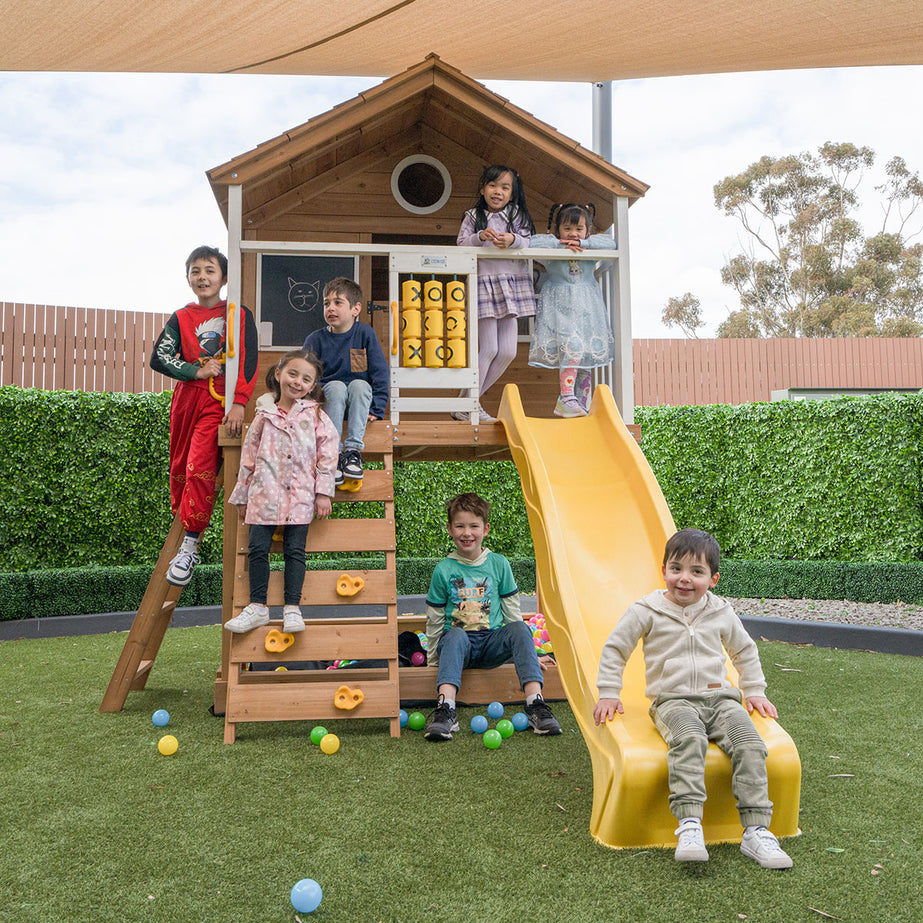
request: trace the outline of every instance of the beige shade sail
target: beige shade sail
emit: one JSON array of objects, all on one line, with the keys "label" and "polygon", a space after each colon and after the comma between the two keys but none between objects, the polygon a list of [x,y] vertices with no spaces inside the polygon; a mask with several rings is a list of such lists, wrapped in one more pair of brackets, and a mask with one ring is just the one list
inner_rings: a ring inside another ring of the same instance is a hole
[{"label": "beige shade sail", "polygon": [[396,74],[434,52],[477,78],[571,81],[602,81],[659,76],[793,68],[923,64],[923,11],[919,0],[760,0],[577,0],[569,4],[539,0],[523,3],[469,0],[223,0],[219,3],[203,0],[0,0],[0,69],[11,71],[70,71],[297,74],[375,76]]}]

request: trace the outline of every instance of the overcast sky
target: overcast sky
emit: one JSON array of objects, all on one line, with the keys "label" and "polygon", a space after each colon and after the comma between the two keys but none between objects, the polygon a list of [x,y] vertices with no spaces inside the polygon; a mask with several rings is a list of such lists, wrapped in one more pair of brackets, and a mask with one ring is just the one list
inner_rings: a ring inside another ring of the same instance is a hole
[{"label": "overcast sky", "polygon": [[[226,232],[204,172],[357,94],[379,80],[306,77],[0,73],[0,301],[171,311],[187,301],[182,264],[191,247],[205,241],[226,249]],[[739,250],[737,226],[714,207],[712,185],[766,154],[775,156],[811,149],[826,141],[851,141],[875,149],[880,169],[893,154],[903,155],[912,170],[923,170],[923,122],[916,111],[923,89],[923,67],[844,69],[653,79],[615,83],[613,162],[652,187],[630,210],[633,335],[637,337],[682,336],[664,328],[659,318],[668,297],[691,291],[702,300],[707,337],[737,304],[733,292],[721,285],[719,271],[728,255]],[[592,97],[590,85],[490,81],[487,86],[589,148],[592,136]]]}]

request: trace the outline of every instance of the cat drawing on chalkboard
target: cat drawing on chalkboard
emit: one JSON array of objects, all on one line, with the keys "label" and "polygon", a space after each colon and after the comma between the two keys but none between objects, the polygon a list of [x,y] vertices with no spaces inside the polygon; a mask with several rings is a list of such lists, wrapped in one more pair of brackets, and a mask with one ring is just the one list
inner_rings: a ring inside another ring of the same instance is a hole
[{"label": "cat drawing on chalkboard", "polygon": [[293,309],[300,313],[309,313],[320,308],[322,303],[321,296],[321,284],[319,280],[312,283],[306,282],[298,282],[288,276],[289,289],[288,294],[288,302]]}]

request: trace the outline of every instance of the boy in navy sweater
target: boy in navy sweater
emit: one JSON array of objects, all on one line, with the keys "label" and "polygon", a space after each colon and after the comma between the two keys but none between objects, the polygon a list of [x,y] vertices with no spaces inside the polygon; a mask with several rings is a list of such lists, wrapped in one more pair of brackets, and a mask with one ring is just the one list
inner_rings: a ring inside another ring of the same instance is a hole
[{"label": "boy in navy sweater", "polygon": [[[327,283],[324,290],[324,319],[328,325],[308,335],[303,348],[312,352],[322,361],[324,369],[321,382],[326,398],[325,410],[342,440],[336,474],[336,486],[342,485],[345,479],[360,480],[363,476],[361,452],[364,447],[364,435],[367,422],[383,418],[389,395],[389,369],[377,337],[370,326],[357,321],[362,305],[362,290],[355,281],[340,276]],[[342,437],[343,420],[348,415],[346,438]]]}]

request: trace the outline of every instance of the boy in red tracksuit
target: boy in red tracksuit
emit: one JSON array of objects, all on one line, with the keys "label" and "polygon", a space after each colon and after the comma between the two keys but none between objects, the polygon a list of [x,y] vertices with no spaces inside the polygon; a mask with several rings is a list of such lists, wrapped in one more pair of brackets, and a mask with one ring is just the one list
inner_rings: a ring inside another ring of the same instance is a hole
[{"label": "boy in red tracksuit", "polygon": [[218,425],[225,424],[229,436],[241,435],[245,406],[253,391],[258,362],[258,341],[255,323],[250,311],[241,305],[241,341],[235,345],[240,365],[232,404],[227,413],[209,390],[210,379],[216,394],[225,396],[225,376],[222,361],[225,351],[227,302],[221,298],[221,290],[227,281],[227,258],[215,248],[203,246],[195,249],[186,260],[186,279],[197,299],[170,316],[155,344],[150,362],[151,368],[179,381],[173,392],[170,414],[170,487],[172,512],[179,515],[186,531],[181,548],[168,567],[167,582],[179,586],[186,586],[199,559],[197,552],[200,537],[210,521],[214,504],[215,482],[219,465]]}]

